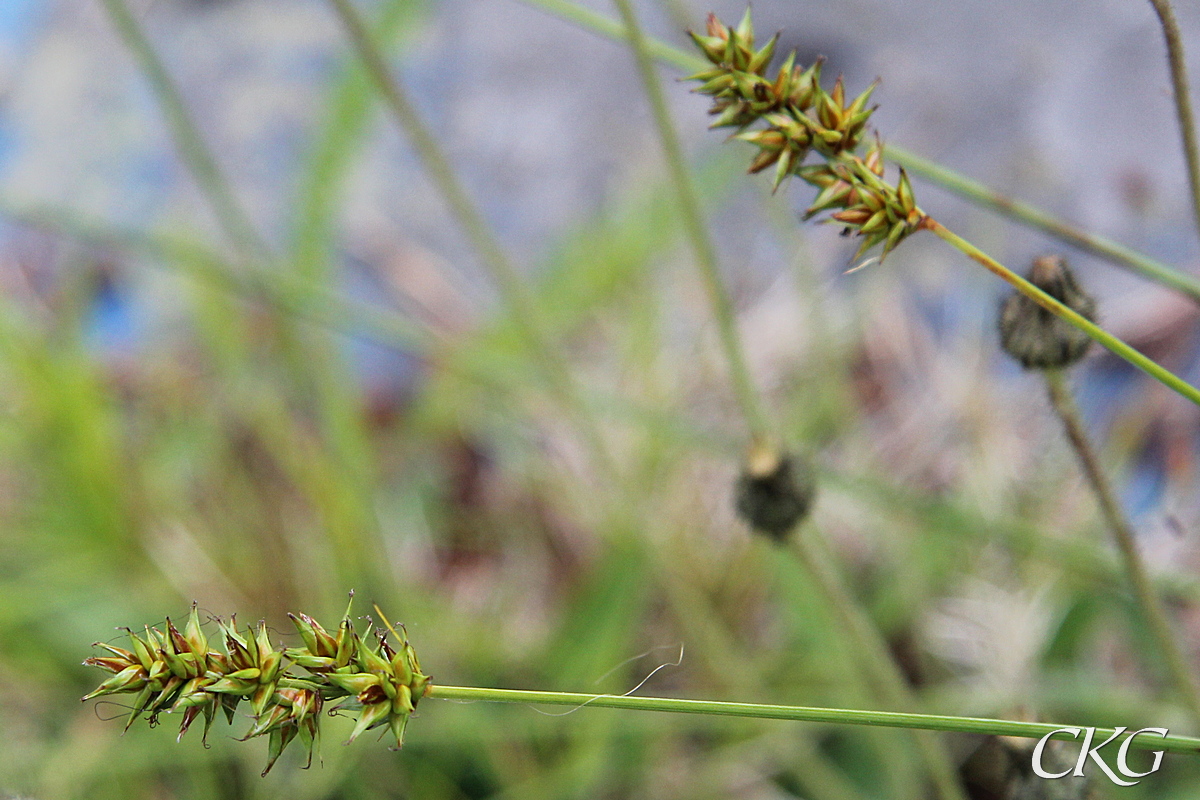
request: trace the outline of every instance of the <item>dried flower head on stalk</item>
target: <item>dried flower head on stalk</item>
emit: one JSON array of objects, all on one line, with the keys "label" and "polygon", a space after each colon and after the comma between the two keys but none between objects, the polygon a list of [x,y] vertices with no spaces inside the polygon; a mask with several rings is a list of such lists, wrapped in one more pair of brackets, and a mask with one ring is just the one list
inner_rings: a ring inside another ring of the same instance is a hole
[{"label": "dried flower head on stalk", "polygon": [[[1004,350],[1028,369],[1056,369],[1068,367],[1082,359],[1093,341],[1077,328],[1059,318],[1025,295],[1013,293],[1004,302],[1000,310],[999,325],[1001,344]],[[1090,321],[1095,321],[1096,305],[1092,297],[1082,289],[1064,258],[1054,255],[1035,258],[1026,277],[1034,285]]]},{"label": "dried flower head on stalk", "polygon": [[755,532],[766,536],[776,542],[784,542],[791,531],[809,514],[816,492],[816,482],[812,467],[807,461],[761,443],[754,443],[735,488],[735,506],[738,514]]},{"label": "dried flower head on stalk", "polygon": [[[736,28],[729,28],[710,13],[705,35],[689,34],[713,66],[687,78],[701,82],[696,92],[714,97],[710,113],[716,117],[709,127],[733,127],[739,130],[731,137],[754,144],[759,151],[750,164],[750,173],[761,172],[774,165],[773,185],[776,190],[792,174],[820,189],[815,201],[805,212],[806,219],[828,210],[831,219],[863,239],[855,258],[877,244],[883,244],[882,258],[922,225],[925,215],[916,205],[909,179],[901,167],[895,187],[884,180],[883,150],[877,138],[862,158],[854,153],[866,135],[868,121],[875,108],[867,105],[878,81],[847,103],[843,79],[839,77],[828,93],[820,85],[822,60],[806,68],[795,64],[795,51],[789,55],[772,79],[767,76],[779,34],[757,51],[749,8]],[[810,152],[816,152],[824,162],[806,167],[802,164]],[[760,121],[765,127],[746,130]]]},{"label": "dried flower head on stalk", "polygon": [[[385,629],[376,629],[371,622],[360,638],[347,610],[334,636],[306,614],[288,614],[303,640],[303,647],[285,648],[273,646],[264,622],[239,634],[235,618],[216,620],[225,653],[210,649],[194,603],[182,635],[168,617],[164,629],[146,626],[140,635],[126,628],[132,650],[97,642],[109,655],[88,658],[82,663],[108,670],[114,674],[82,700],[113,694],[135,694],[125,730],[143,713],[153,727],[161,713],[183,713],[179,739],[202,712],[205,720],[204,739],[219,707],[231,723],[240,701],[248,700],[254,721],[242,740],[264,735],[269,736],[269,755],[264,776],[290,742],[299,736],[311,759],[314,746],[319,742],[319,717],[325,702],[338,701],[335,710],[358,710],[358,720],[347,742],[353,742],[363,731],[387,725],[400,748],[408,718],[430,685],[401,625],[398,630],[384,619]],[[293,665],[303,668],[309,674],[299,677],[288,672]]]}]

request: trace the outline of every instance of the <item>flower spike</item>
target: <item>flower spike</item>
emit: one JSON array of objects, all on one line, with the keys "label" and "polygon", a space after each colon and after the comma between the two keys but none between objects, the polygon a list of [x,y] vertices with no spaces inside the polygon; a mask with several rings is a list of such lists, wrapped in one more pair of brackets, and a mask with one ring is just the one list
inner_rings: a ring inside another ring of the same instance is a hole
[{"label": "flower spike", "polygon": [[[856,258],[875,245],[883,245],[881,260],[904,239],[920,228],[926,216],[916,205],[907,175],[901,170],[896,186],[884,180],[883,150],[877,136],[863,157],[856,154],[875,107],[868,104],[880,81],[876,80],[848,103],[844,78],[838,77],[828,92],[821,87],[821,58],[805,69],[795,64],[795,53],[788,54],[773,80],[766,77],[778,40],[778,33],[762,49],[755,51],[753,25],[749,9],[733,30],[710,13],[704,36],[693,33],[691,37],[713,66],[689,78],[701,84],[694,92],[713,97],[710,128],[733,127],[739,131],[732,137],[755,145],[759,149],[750,162],[749,173],[760,173],[772,167],[772,192],[794,174],[818,188],[818,194],[804,214],[805,220],[823,212],[861,238]],[[809,153],[816,152],[825,163],[814,166],[804,165]]]},{"label": "flower spike", "polygon": [[231,723],[239,702],[248,700],[254,718],[242,740],[267,735],[269,742],[265,777],[291,742],[299,738],[307,752],[309,765],[320,738],[319,723],[326,702],[359,714],[349,742],[370,729],[386,725],[400,748],[409,717],[430,686],[430,678],[423,673],[403,626],[390,623],[376,607],[386,629],[377,630],[370,624],[361,637],[354,629],[349,606],[334,635],[307,614],[289,614],[303,641],[303,647],[285,648],[274,646],[265,622],[238,632],[236,618],[214,619],[226,652],[210,649],[194,604],[182,632],[167,618],[164,630],[147,627],[143,636],[126,629],[131,649],[96,642],[106,653],[83,661],[113,674],[83,700],[111,694],[135,694],[125,728],[145,714],[152,726],[161,712],[182,714],[178,740],[203,715],[204,741],[219,708]]}]

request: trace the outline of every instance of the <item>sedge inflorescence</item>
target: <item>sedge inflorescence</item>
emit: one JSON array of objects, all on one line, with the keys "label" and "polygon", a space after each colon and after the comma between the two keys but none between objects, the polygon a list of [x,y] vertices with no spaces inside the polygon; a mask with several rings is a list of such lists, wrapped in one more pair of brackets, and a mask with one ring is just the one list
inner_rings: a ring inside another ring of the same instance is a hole
[{"label": "sedge inflorescence", "polygon": [[[842,77],[838,78],[830,92],[821,88],[821,59],[806,68],[796,64],[794,50],[770,79],[769,71],[778,40],[778,33],[757,51],[749,8],[736,28],[730,28],[710,13],[705,34],[689,33],[712,67],[687,78],[702,83],[695,91],[713,97],[711,128],[736,127],[734,138],[751,143],[759,149],[748,170],[755,174],[774,166],[773,183],[775,190],[793,174],[820,190],[804,214],[806,220],[828,210],[831,219],[863,239],[857,255],[882,242],[884,256],[920,227],[926,216],[916,205],[909,179],[901,167],[895,186],[885,181],[882,147],[876,136],[862,157],[855,152],[867,135],[867,123],[875,107],[867,105],[878,81],[848,102]],[[810,153],[819,154],[822,163],[803,164]]]},{"label": "sedge inflorescence", "polygon": [[[125,729],[144,714],[153,727],[162,713],[181,713],[180,739],[202,714],[205,738],[219,709],[231,724],[241,701],[248,702],[253,721],[242,740],[265,735],[269,737],[269,756],[264,776],[290,742],[299,737],[308,752],[309,765],[319,737],[319,718],[326,703],[337,703],[329,709],[359,712],[347,744],[365,731],[387,725],[400,748],[409,716],[430,687],[402,626],[378,628],[371,622],[360,637],[347,611],[334,635],[306,614],[289,614],[304,644],[298,647],[275,647],[264,622],[239,632],[235,617],[215,619],[224,653],[210,647],[194,604],[182,633],[168,617],[163,628],[146,626],[141,634],[126,628],[130,649],[97,642],[108,654],[89,658],[82,663],[106,669],[114,675],[82,700],[116,694],[135,695]],[[292,667],[303,668],[304,674],[293,674]],[[397,643],[388,641],[389,630]]]}]

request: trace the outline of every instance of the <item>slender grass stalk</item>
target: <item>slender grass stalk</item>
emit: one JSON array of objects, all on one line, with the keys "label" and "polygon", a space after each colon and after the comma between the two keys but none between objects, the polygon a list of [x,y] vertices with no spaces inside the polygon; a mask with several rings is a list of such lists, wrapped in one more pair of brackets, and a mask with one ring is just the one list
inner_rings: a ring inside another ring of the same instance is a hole
[{"label": "slender grass stalk", "polygon": [[282,271],[268,279],[256,271],[238,271],[221,254],[184,236],[166,233],[133,231],[113,226],[57,209],[16,205],[0,200],[0,216],[17,223],[96,247],[122,250],[148,257],[155,264],[248,300],[260,302],[309,322],[341,332],[366,336],[379,343],[426,354],[436,353],[437,342],[430,330],[411,322],[401,315],[343,295],[313,280]]},{"label": "slender grass stalk", "polygon": [[662,7],[668,15],[673,25],[677,26],[681,30],[687,26],[693,18],[693,12],[688,8],[683,0],[658,0],[658,4]]},{"label": "slender grass stalk", "polygon": [[517,312],[527,312],[529,302],[517,271],[462,185],[436,137],[420,117],[399,81],[393,78],[382,51],[359,13],[349,0],[329,0],[356,52],[370,73],[388,108],[401,127],[457,222],[478,254],[507,301],[514,305]]},{"label": "slender grass stalk", "polygon": [[1085,475],[1120,552],[1128,579],[1139,607],[1149,625],[1150,633],[1166,663],[1172,684],[1196,722],[1200,725],[1200,687],[1171,627],[1168,617],[1137,546],[1132,526],[1117,501],[1116,494],[1085,429],[1066,376],[1063,370],[1045,370],[1045,377],[1051,404],[1062,422],[1068,439],[1079,460]]},{"label": "slender grass stalk", "polygon": [[738,331],[732,302],[722,279],[717,257],[660,83],[639,22],[629,0],[615,0],[651,108],[660,142],[675,189],[685,228],[705,285],[737,400],[753,439],[764,443],[770,438],[769,427],[760,396],[753,384]]},{"label": "slender grass stalk", "polygon": [[1200,148],[1198,144],[1194,116],[1192,112],[1182,37],[1169,0],[1149,0],[1160,20],[1166,44],[1173,93],[1185,160],[1187,165],[1189,186],[1192,199],[1194,218],[1198,233],[1200,233]]},{"label": "slender grass stalk", "polygon": [[[356,57],[348,56],[324,102],[323,119],[305,156],[289,224],[291,239],[288,257],[293,269],[308,278],[325,274],[335,263],[331,257],[339,210],[349,178],[372,128],[378,101],[371,79]],[[395,50],[411,39],[428,9],[426,0],[382,0],[371,24],[377,40]]]},{"label": "slender grass stalk", "polygon": [[529,296],[516,269],[461,184],[436,138],[423,122],[399,81],[393,78],[379,46],[350,0],[329,0],[356,51],[374,80],[387,106],[405,133],[454,217],[475,249],[519,330],[534,354],[547,385],[574,420],[596,463],[610,478],[621,474],[590,414],[561,355],[552,347],[542,327],[536,305]]},{"label": "slender grass stalk", "polygon": [[[626,26],[611,18],[582,6],[571,0],[518,0],[526,5],[537,8],[606,38],[621,41],[629,41],[629,36]],[[651,37],[644,37],[644,46],[655,60],[686,71],[695,71],[704,67],[705,62],[693,54]]]},{"label": "slender grass stalk", "polygon": [[[801,532],[792,537],[792,548],[798,559],[818,584],[843,632],[850,640],[854,649],[863,655],[858,667],[887,705],[895,711],[903,711],[917,707],[916,700],[878,628],[867,615],[851,592],[820,541]],[[932,734],[928,729],[916,735],[917,744],[939,794],[947,798],[965,798],[956,770],[943,742]]]},{"label": "slender grass stalk", "polygon": [[[146,76],[171,131],[180,156],[211,207],[223,234],[232,244],[240,268],[252,282],[263,285],[276,281],[282,273],[267,241],[259,235],[191,115],[180,92],[126,0],[105,0],[105,8],[118,32]],[[310,383],[315,410],[320,416],[324,443],[342,464],[338,474],[338,490],[329,492],[326,498],[341,498],[370,491],[361,466],[366,463],[365,450],[345,378],[322,342],[306,342],[285,323],[283,334],[299,382]],[[332,500],[322,506],[329,538],[336,544],[343,580],[355,580],[370,573],[378,560],[367,556],[360,531],[378,532],[377,521],[364,497],[348,504]],[[307,286],[292,284],[293,293],[305,291]]]},{"label": "slender grass stalk", "polygon": [[1200,390],[1154,362],[1129,345],[1109,333],[1066,306],[993,259],[971,243],[961,238],[932,218],[926,217],[920,227],[933,232],[973,260],[982,265],[1044,308],[1074,325],[1099,344],[1192,402],[1200,406]]},{"label": "slender grass stalk", "polygon": [[1037,207],[1002,195],[994,190],[955,171],[892,144],[885,144],[885,153],[911,173],[921,176],[971,202],[1019,222],[1153,281],[1180,292],[1195,302],[1200,303],[1200,280],[1170,267],[1156,260],[1104,237],[1083,231]]},{"label": "slender grass stalk", "polygon": [[244,258],[252,261],[269,259],[269,249],[255,229],[211,151],[206,144],[177,87],[138,21],[124,0],[102,0],[116,29],[149,81],[176,143],[177,150],[208,200],[224,233]]},{"label": "slender grass stalk", "polygon": [[[863,710],[841,709],[620,695],[605,695],[484,688],[431,684],[426,697],[446,700],[556,705],[697,714],[912,729],[916,730],[966,733],[1036,739],[1049,735],[1052,739],[1069,741],[1076,738],[1061,729],[1076,726],[982,718]],[[1135,737],[1129,748],[1200,756],[1200,738],[1169,735],[1165,737]],[[1110,728],[1097,728],[1094,738],[1102,742],[1115,731]],[[1129,737],[1126,731],[1109,746],[1117,746]]]}]

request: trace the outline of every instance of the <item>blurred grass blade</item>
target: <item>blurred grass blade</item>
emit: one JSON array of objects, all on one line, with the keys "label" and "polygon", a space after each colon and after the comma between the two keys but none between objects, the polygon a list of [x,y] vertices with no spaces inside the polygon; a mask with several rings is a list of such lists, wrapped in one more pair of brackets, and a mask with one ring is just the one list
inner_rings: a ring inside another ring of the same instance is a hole
[{"label": "blurred grass blade", "polygon": [[697,196],[651,55],[630,0],[616,0],[650,108],[691,249],[705,286],[711,311],[716,324],[721,347],[736,400],[752,440],[765,446],[774,446],[777,435],[768,421],[761,395],[750,373],[731,298],[722,277],[715,248]]},{"label": "blurred grass blade", "polygon": [[400,83],[392,75],[378,44],[351,0],[328,0],[342,24],[349,39],[371,76],[379,93],[412,146],[457,223],[466,235],[499,292],[509,314],[520,328],[533,359],[547,387],[572,419],[595,465],[611,480],[621,473],[598,426],[588,410],[566,360],[545,333],[538,306],[532,302],[521,277],[488,224],[464,188],[437,136],[425,124]]},{"label": "blurred grass blade", "polygon": [[269,279],[259,271],[235,269],[224,256],[186,235],[128,230],[57,208],[40,206],[26,206],[0,199],[0,216],[19,224],[76,240],[91,247],[123,250],[148,258],[150,263],[182,274],[249,300],[262,302],[307,321],[347,333],[368,336],[383,344],[416,350],[433,349],[433,336],[426,328],[412,323],[402,315],[340,294],[320,283],[280,272]]},{"label": "blurred grass blade", "polygon": [[269,250],[254,228],[247,213],[238,201],[230,184],[203,138],[185,103],[179,90],[137,19],[124,0],[102,0],[115,27],[149,82],[173,135],[179,154],[208,200],[225,234],[246,259],[260,259],[269,255]]},{"label": "blurred grass blade", "polygon": [[[334,231],[338,220],[342,190],[376,116],[374,112],[378,95],[366,70],[356,58],[345,64],[324,105],[324,122],[307,156],[300,180],[292,224],[291,265],[298,274],[309,277],[328,269]],[[419,25],[428,4],[422,0],[387,0],[382,6],[372,27],[376,41],[388,44],[407,41]]]},{"label": "blurred grass blade", "polygon": [[1193,215],[1197,233],[1200,234],[1200,144],[1197,140],[1195,119],[1191,106],[1191,99],[1183,46],[1183,38],[1169,0],[1149,0],[1160,21],[1166,43],[1173,98],[1175,104],[1177,121],[1181,136],[1182,148],[1188,174],[1188,181],[1192,201]]}]

